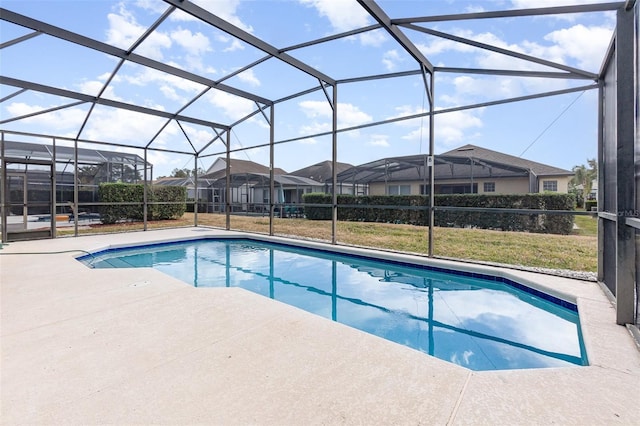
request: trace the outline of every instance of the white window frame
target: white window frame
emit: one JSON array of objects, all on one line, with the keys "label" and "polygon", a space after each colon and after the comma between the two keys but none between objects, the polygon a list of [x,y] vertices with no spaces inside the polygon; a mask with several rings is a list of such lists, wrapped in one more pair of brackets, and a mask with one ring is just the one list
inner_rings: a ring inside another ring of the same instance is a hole
[{"label": "white window frame", "polygon": [[410,195],[411,193],[411,185],[388,185],[387,193],[390,195]]}]

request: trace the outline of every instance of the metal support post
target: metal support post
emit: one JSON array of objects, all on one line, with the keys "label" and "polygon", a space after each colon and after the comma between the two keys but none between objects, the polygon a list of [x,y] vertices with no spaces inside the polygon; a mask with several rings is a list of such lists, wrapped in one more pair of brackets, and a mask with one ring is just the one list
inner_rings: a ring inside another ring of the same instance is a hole
[{"label": "metal support post", "polygon": [[433,71],[430,76],[430,87],[431,91],[430,95],[429,126],[429,155],[431,158],[431,166],[429,169],[429,184],[430,188],[429,195],[429,205],[428,248],[428,256],[433,257],[434,238],[433,231],[435,220],[434,221],[435,209],[435,152],[435,140],[434,133],[435,129],[434,118],[435,118],[434,111],[434,84],[435,80]]},{"label": "metal support post", "polygon": [[635,215],[635,148],[634,144],[635,138],[634,60],[635,56],[634,47],[635,25],[634,18],[634,9],[627,10],[620,8],[617,13],[616,48],[616,64],[617,82],[616,86],[617,106],[616,120],[617,132],[617,226],[616,247],[617,251],[616,282],[616,323],[621,324],[634,324],[636,267],[635,260],[636,256],[635,247],[635,232],[634,228],[626,224],[626,217]]},{"label": "metal support post", "polygon": [[275,148],[274,141],[275,136],[274,131],[274,113],[275,105],[271,105],[270,110],[270,118],[269,122],[270,126],[270,156],[269,171],[270,175],[269,190],[269,234],[271,237],[274,233],[273,225],[274,221],[274,204],[273,200],[274,196],[275,186],[274,177],[275,179],[274,170],[274,152]]},{"label": "metal support post", "polygon": [[338,106],[337,101],[337,84],[333,84],[333,96],[332,133],[332,245],[337,243],[337,189],[337,110]]},{"label": "metal support post", "polygon": [[74,218],[74,236],[77,237],[78,235],[79,207],[79,182],[78,169],[79,165],[78,154],[78,141],[77,137],[74,141],[74,204],[73,210]]},{"label": "metal support post", "polygon": [[146,146],[144,149],[144,161],[145,165],[144,170],[143,196],[143,230],[147,232],[147,226],[148,204],[148,190],[147,167],[147,154],[148,150]]},{"label": "metal support post", "polygon": [[226,163],[225,198],[226,230],[230,230],[231,225],[230,218],[230,213],[231,209],[230,200],[231,193],[230,186],[230,171],[231,173],[230,157],[231,129],[227,130],[226,157]]},{"label": "metal support post", "polygon": [[194,184],[195,188],[194,199],[194,226],[197,227],[198,225],[198,215],[199,199],[198,176],[198,156],[197,152],[194,156]]}]

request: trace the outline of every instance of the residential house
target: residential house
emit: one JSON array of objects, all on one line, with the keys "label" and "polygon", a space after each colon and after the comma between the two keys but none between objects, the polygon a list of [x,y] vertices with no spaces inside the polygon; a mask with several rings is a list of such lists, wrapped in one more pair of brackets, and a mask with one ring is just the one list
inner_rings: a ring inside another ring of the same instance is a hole
[{"label": "residential house", "polygon": [[[195,179],[192,175],[187,177],[163,177],[158,179],[153,182],[154,185],[167,186],[182,186],[187,188],[187,199],[195,199],[196,191]],[[208,203],[212,202],[210,186],[213,182],[213,180],[198,176],[197,189],[198,197],[197,197],[200,203]]]},{"label": "residential house", "polygon": [[[267,212],[271,198],[277,204],[291,204],[302,203],[302,195],[306,193],[322,191],[323,183],[307,178],[288,174],[283,169],[275,168],[273,175],[273,183],[274,189],[273,198],[270,197],[271,175],[268,167],[254,162],[245,160],[231,159],[230,164],[229,184],[230,188],[230,201],[233,211],[254,212]],[[217,158],[204,176],[213,182],[210,186],[215,210],[220,211],[224,210],[227,180],[226,159],[222,158]]]},{"label": "residential house", "polygon": [[[502,194],[552,192],[567,193],[569,182],[574,173],[571,171],[502,153],[473,145],[466,145],[459,148],[435,156],[433,160],[435,188],[435,194],[490,193],[498,193]],[[428,194],[429,176],[428,171],[430,158],[426,155],[409,156],[386,158],[354,167],[339,174],[338,179],[342,184],[367,185],[369,195],[397,195]]]},{"label": "residential house", "polygon": [[[333,173],[332,162],[327,160],[303,168],[290,173],[290,175],[302,177],[314,180],[314,181],[323,183],[322,189],[316,192],[331,193]],[[338,182],[337,189],[338,194],[364,194],[364,189],[350,184],[342,184],[342,182]],[[336,162],[336,171],[338,174],[354,167],[353,165],[346,163]]]}]

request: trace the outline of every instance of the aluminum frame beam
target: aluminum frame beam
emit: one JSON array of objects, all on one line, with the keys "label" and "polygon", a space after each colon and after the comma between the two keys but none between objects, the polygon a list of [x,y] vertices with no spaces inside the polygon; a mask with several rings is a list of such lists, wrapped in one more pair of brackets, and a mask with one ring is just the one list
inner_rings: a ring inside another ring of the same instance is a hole
[{"label": "aluminum frame beam", "polygon": [[506,55],[512,57],[523,60],[554,68],[584,76],[595,81],[598,79],[598,75],[594,73],[589,72],[532,56],[520,53],[507,49],[501,48],[450,34],[430,29],[413,24],[403,24],[402,26],[406,28],[438,37],[454,41],[460,43]]},{"label": "aluminum frame beam", "polygon": [[398,42],[416,61],[427,69],[429,73],[433,73],[434,67],[431,63],[404,33],[395,25],[387,14],[372,0],[357,0],[360,5]]},{"label": "aluminum frame beam", "polygon": [[616,140],[609,143],[615,143],[617,152],[616,185],[617,218],[616,225],[616,283],[616,322],[622,325],[635,323],[635,288],[638,271],[636,261],[636,231],[626,223],[626,218],[638,216],[636,201],[635,156],[637,137],[635,133],[637,89],[634,78],[635,43],[638,43],[633,10],[619,9],[617,13],[617,20],[615,50],[616,94],[617,104],[615,121],[616,131]]},{"label": "aluminum frame beam", "polygon": [[0,50],[5,48],[22,42],[42,34],[43,33],[39,31],[35,31],[33,32],[0,44]]},{"label": "aluminum frame beam", "polygon": [[437,72],[455,73],[466,74],[498,75],[520,77],[548,78],[567,79],[572,79],[593,80],[592,76],[587,76],[583,74],[579,74],[566,72],[540,71],[511,70],[499,69],[459,68],[461,67],[436,67],[433,69]]},{"label": "aluminum frame beam", "polygon": [[158,110],[108,99],[95,97],[90,95],[31,82],[4,76],[0,76],[0,84],[4,84],[36,91],[49,94],[78,100],[95,104],[98,104],[131,111],[165,118],[178,120],[209,127],[215,127],[228,130],[229,126],[204,120]]},{"label": "aluminum frame beam", "polygon": [[606,3],[579,5],[564,6],[510,10],[458,14],[454,14],[431,16],[395,19],[390,22],[396,25],[401,25],[409,23],[424,22],[435,22],[479,19],[496,18],[517,17],[564,14],[591,12],[597,12],[617,10],[625,4],[623,1]]}]

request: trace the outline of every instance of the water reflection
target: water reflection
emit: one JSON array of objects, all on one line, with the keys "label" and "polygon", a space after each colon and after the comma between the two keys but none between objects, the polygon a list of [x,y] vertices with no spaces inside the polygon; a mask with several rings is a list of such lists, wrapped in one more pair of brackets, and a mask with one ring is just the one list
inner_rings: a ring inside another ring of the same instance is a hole
[{"label": "water reflection", "polygon": [[223,241],[196,242],[156,247],[152,254],[142,249],[93,262],[95,267],[150,266],[199,287],[223,286],[243,288],[410,347],[474,370],[550,367],[587,364],[581,341],[577,314],[540,298],[500,283],[451,274],[284,246],[275,246],[257,242],[232,240]]}]

